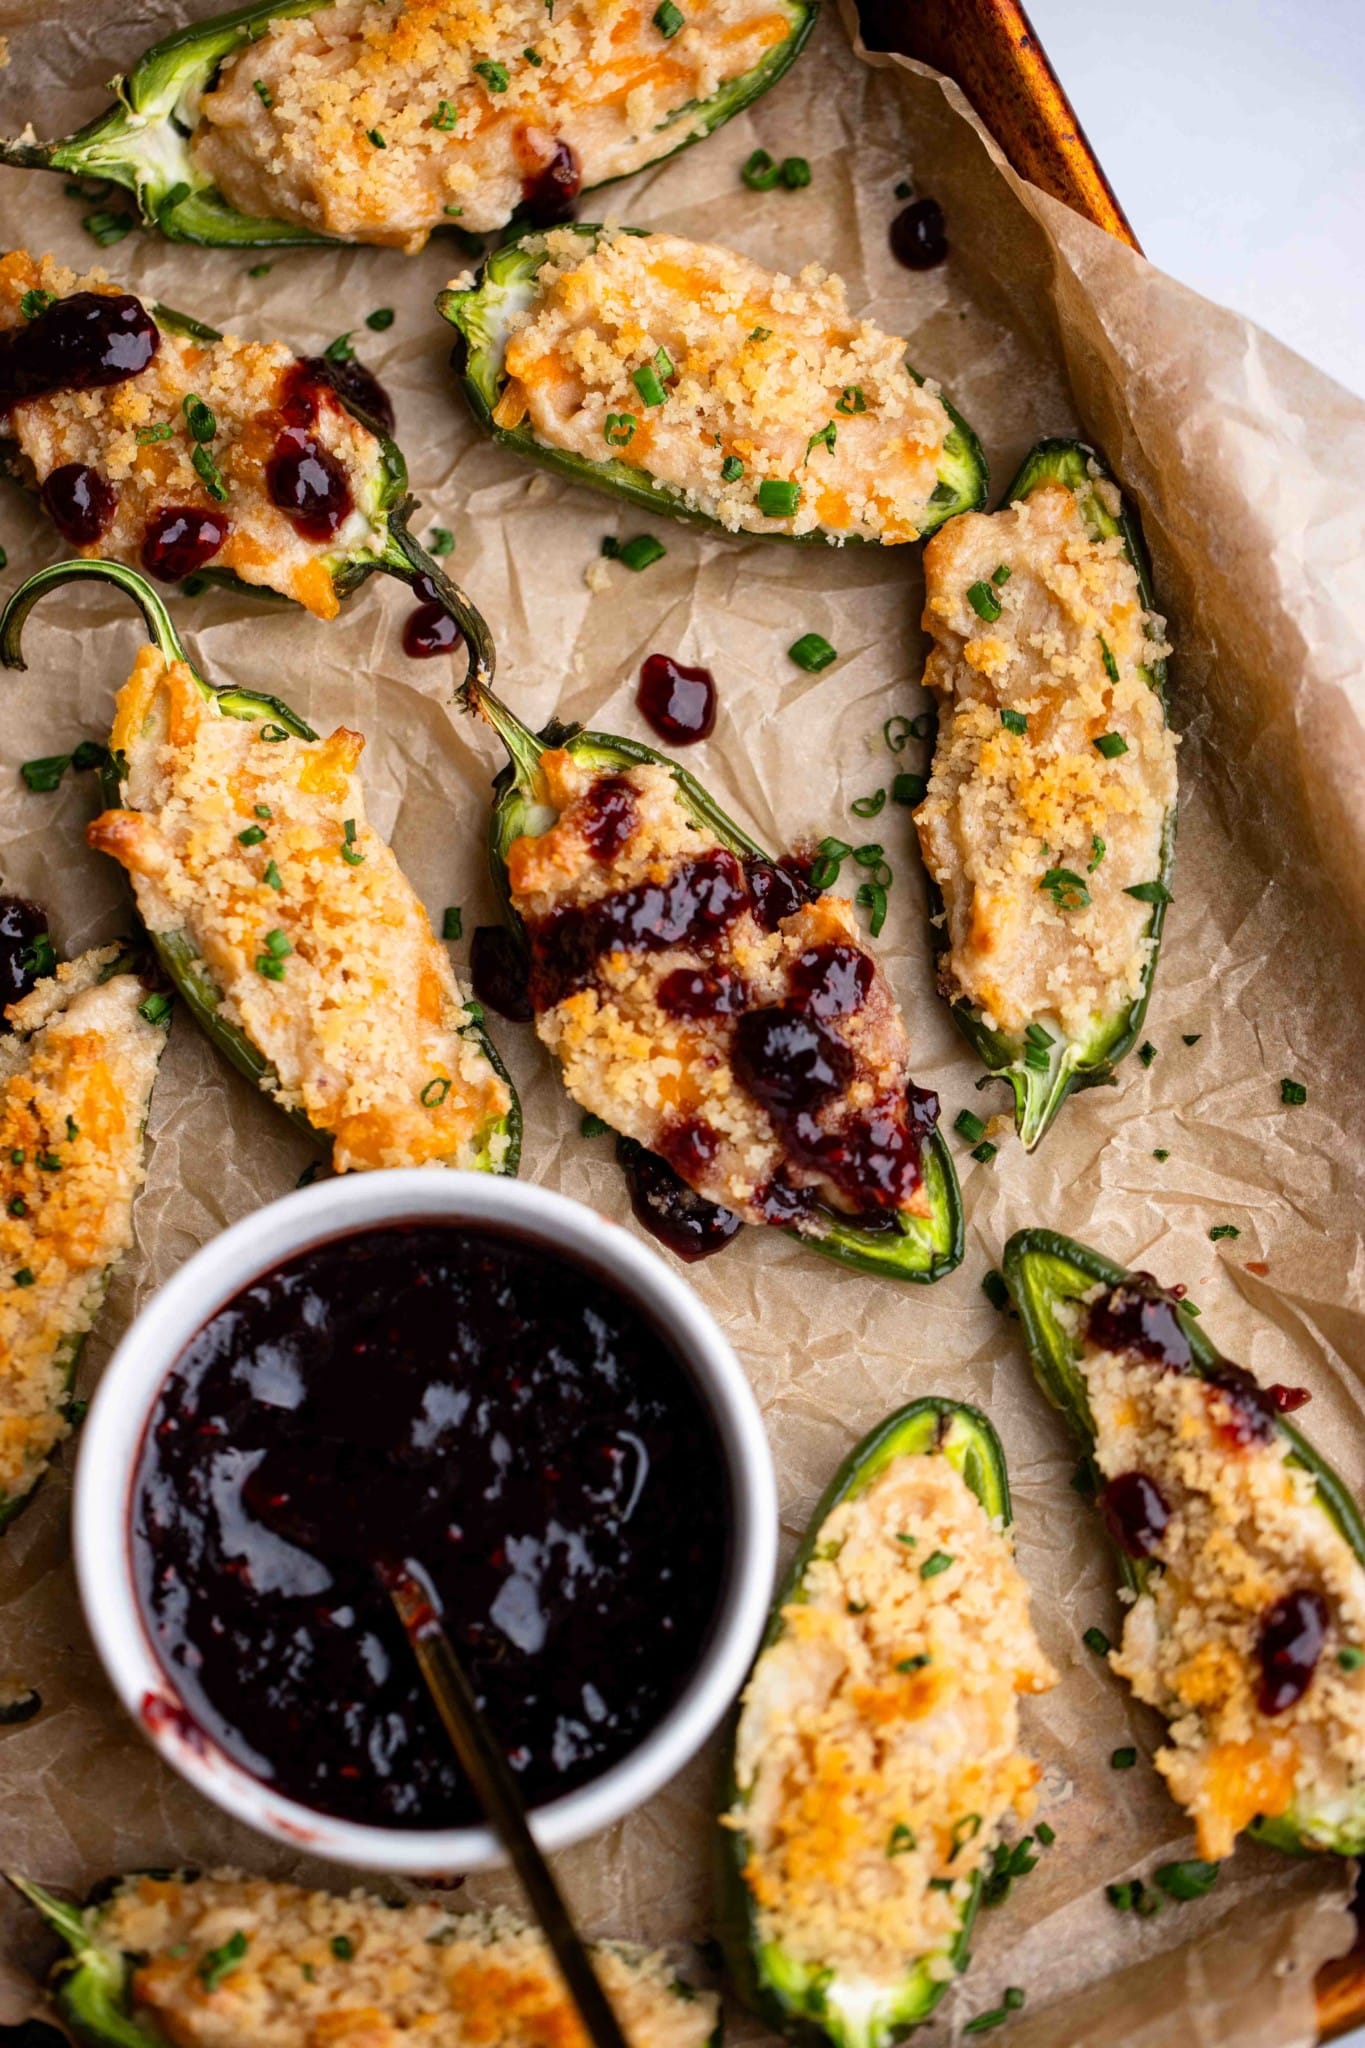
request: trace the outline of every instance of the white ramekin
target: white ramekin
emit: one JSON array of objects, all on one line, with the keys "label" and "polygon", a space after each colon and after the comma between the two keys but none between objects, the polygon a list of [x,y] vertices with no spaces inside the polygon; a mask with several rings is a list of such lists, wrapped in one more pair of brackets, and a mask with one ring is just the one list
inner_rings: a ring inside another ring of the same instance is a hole
[{"label": "white ramekin", "polygon": [[772,1463],[760,1415],[739,1361],[705,1306],[659,1257],[622,1228],[562,1195],[509,1179],[432,1168],[369,1173],[328,1180],[291,1194],[246,1218],[203,1247],[149,1302],[122,1340],[103,1376],[83,1430],[73,1497],[74,1552],[85,1617],[104,1666],[124,1705],[165,1760],[216,1805],[270,1837],[355,1867],[427,1875],[469,1871],[504,1861],[496,1836],[486,1827],[412,1831],[349,1823],[287,1800],[245,1771],[191,1723],[149,1641],[135,1593],[131,1540],[132,1489],[148,1419],[166,1375],[204,1322],[251,1281],[311,1245],[369,1227],[406,1221],[501,1226],[597,1269],[668,1333],[714,1418],[722,1445],[731,1497],[732,1543],[717,1616],[697,1669],[668,1715],[629,1755],[585,1786],[537,1809],[532,1827],[542,1849],[555,1850],[602,1830],[647,1800],[689,1760],[715,1728],[742,1684],[758,1642],[773,1587],[778,1509]]}]

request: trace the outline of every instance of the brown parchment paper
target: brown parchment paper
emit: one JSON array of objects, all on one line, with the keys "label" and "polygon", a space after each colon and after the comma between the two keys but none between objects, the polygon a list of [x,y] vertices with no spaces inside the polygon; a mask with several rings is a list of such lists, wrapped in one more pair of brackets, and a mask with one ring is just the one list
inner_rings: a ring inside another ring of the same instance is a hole
[{"label": "brown parchment paper", "polygon": [[[1160,1730],[1080,1645],[1084,1627],[1119,1628],[1111,1566],[1069,1483],[1075,1452],[1033,1388],[1014,1324],[988,1306],[979,1282],[1014,1227],[1041,1221],[1190,1286],[1224,1348],[1266,1377],[1310,1386],[1309,1430],[1356,1487],[1365,1480],[1360,919],[1365,918],[1365,654],[1360,621],[1365,408],[1250,324],[1201,300],[1010,174],[951,86],[901,59],[861,59],[832,15],[790,78],[700,148],[590,202],[594,214],[726,241],[776,268],[824,260],[847,278],[852,305],[906,337],[918,368],[941,379],[984,437],[998,488],[1036,436],[1082,429],[1100,441],[1142,508],[1178,652],[1173,672],[1183,789],[1176,895],[1147,1029],[1157,1059],[1073,1103],[1032,1160],[1009,1138],[988,1168],[958,1150],[968,1228],[964,1267],[932,1290],[865,1279],[757,1230],[691,1275],[749,1369],[771,1433],[789,1541],[850,1443],[891,1407],[930,1390],[979,1401],[999,1425],[1011,1463],[1022,1562],[1061,1685],[1024,1711],[1056,1844],[1003,1907],[980,1916],[972,1971],[945,2003],[930,2038],[947,2039],[1012,1983],[1028,1990],[1015,2043],[1284,2043],[1313,2037],[1313,1970],[1350,1941],[1344,1867],[1242,1848],[1207,1899],[1142,1923],[1107,1906],[1102,1886],[1193,1848],[1148,1761]],[[526,469],[475,436],[445,365],[450,337],[430,301],[463,260],[450,242],[409,260],[384,251],[286,252],[253,281],[255,255],[173,248],[137,234],[102,257],[112,275],[226,328],[281,335],[311,353],[348,327],[393,394],[423,518],[456,531],[455,569],[486,611],[501,648],[499,687],[532,723],[555,713],[642,734],[632,695],[641,657],[656,648],[714,669],[721,691],[717,732],[688,761],[737,817],[770,843],[851,831],[850,800],[889,781],[883,719],[919,708],[921,574],[915,550],[783,550],[654,523],[668,556],[640,577],[615,566],[597,596],[584,581],[603,535],[641,531],[641,516]],[[0,1668],[40,1688],[43,1713],[0,1735],[2,1863],[77,1890],[119,1867],[228,1860],[321,1883],[346,1879],[234,1827],[159,1764],[111,1697],[80,1620],[67,1549],[70,1452],[0,1548]],[[431,908],[461,904],[466,932],[494,915],[482,849],[493,744],[448,709],[451,671],[401,655],[402,590],[373,581],[332,626],[216,592],[175,606],[200,663],[213,678],[278,690],[323,731],[341,720],[366,732],[369,802]],[[123,604],[85,592],[45,606],[28,627],[29,674],[0,683],[0,878],[48,904],[61,947],[74,952],[127,922],[122,878],[82,847],[95,791],[78,777],[49,797],[24,791],[17,763],[104,732],[139,633]],[[147,1294],[209,1235],[292,1185],[310,1150],[178,1017],[156,1092],[136,1243],[87,1352],[83,1391]],[[707,1935],[714,1746],[642,1813],[557,1860],[589,1928],[667,1942]],[[175,0],[7,1],[0,129],[57,133],[90,114],[99,82],[185,13]],[[923,891],[908,814],[888,807],[875,827],[896,870],[882,949],[910,1022],[917,1079],[940,1090],[948,1127],[981,1071],[933,994]],[[524,1172],[620,1218],[627,1210],[608,1140],[589,1141],[527,1028],[497,1027],[526,1108]],[[84,268],[99,259],[58,179],[0,176],[0,233]],[[886,248],[897,180],[943,203],[954,251],[946,268],[912,277]],[[35,2009],[28,1973],[51,1953],[25,1912],[0,1903],[0,2020]],[[16,488],[0,497],[6,589],[59,548]],[[811,159],[809,190],[750,195],[737,168],[755,145]],[[819,679],[795,670],[784,649],[804,629],[825,633],[841,659]],[[467,1883],[471,1902],[513,1896],[497,1876]],[[1307,1107],[1281,1107],[1281,1076],[1307,1083]],[[1140,1767],[1115,1775],[1109,1753],[1131,1742]],[[383,335],[362,323],[381,304],[397,312]],[[760,2035],[736,2012],[732,2039]]]}]

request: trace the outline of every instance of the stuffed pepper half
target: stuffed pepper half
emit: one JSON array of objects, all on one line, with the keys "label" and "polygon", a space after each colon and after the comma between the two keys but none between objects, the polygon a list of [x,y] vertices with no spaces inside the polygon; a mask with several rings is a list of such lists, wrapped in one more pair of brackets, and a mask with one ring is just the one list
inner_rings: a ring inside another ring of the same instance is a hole
[{"label": "stuffed pepper half", "polygon": [[504,445],[563,473],[641,504],[740,533],[824,541],[912,542],[984,501],[988,474],[977,438],[936,389],[908,369],[904,342],[848,312],[843,281],[813,264],[793,280],[727,250],[661,233],[579,226],[526,234],[491,253],[473,287],[442,293],[437,305],[461,336],[454,355],[473,413]]},{"label": "stuffed pepper half", "polygon": [[559,1059],[568,1091],[590,1113],[665,1160],[686,1187],[748,1223],[788,1226],[815,1248],[862,1269],[906,1280],[935,1281],[962,1259],[962,1208],[950,1158],[937,1129],[938,1098],[910,1081],[907,1030],[884,975],[862,941],[850,902],[814,892],[800,863],[776,863],[734,825],[687,773],[649,748],[611,736],[559,728],[537,739],[488,692],[467,685],[464,700],[496,729],[512,760],[498,783],[490,837],[494,881],[529,952],[529,996],[539,1038]]},{"label": "stuffed pepper half", "polygon": [[471,665],[493,661],[479,614],[416,545],[406,528],[406,463],[389,434],[394,423],[382,388],[357,364],[298,358],[284,343],[242,341],[113,285],[100,272],[81,278],[54,261],[14,250],[0,259],[0,431],[13,469],[34,489],[62,539],[85,554],[121,560],[167,582],[198,574],[292,598],[323,620],[336,616],[342,598],[375,570],[411,583],[425,576],[466,637]]},{"label": "stuffed pepper half", "polygon": [[[580,2024],[541,1935],[506,1912],[455,1914],[433,1899],[394,1905],[358,1891],[344,1897],[225,1872],[199,1877],[134,1876],[122,1879],[104,1900],[81,1911],[24,1878],[11,1879],[70,1951],[54,1974],[57,2009],[78,2040],[90,2048],[266,2048],[495,2048],[539,2048],[581,2040]],[[641,2048],[711,2048],[719,2034],[718,2000],[682,1981],[665,1955],[625,1943],[603,1942],[592,1950],[596,1970],[630,2040]]]},{"label": "stuffed pepper half", "polygon": [[131,875],[138,908],[167,974],[219,1050],[306,1129],[329,1141],[336,1170],[434,1164],[514,1173],[519,1149],[520,1113],[506,1074],[392,850],[368,822],[357,769],[364,737],[342,727],[323,740],[278,699],[207,684],[192,668],[162,603],[137,572],[109,562],[72,562],[36,573],[0,614],[0,661],[19,668],[23,622],[43,594],[72,579],[106,579],[134,598],[152,634],[119,695],[104,776],[108,809],[87,828],[88,843],[118,860]]},{"label": "stuffed pepper half", "polygon": [[101,1304],[113,1268],[133,1242],[133,1201],[143,1178],[144,1131],[153,1084],[167,1034],[171,999],[144,986],[127,951],[112,945],[58,966],[4,1013],[12,1035],[0,1035],[0,1529],[6,1525],[36,1487],[56,1446],[70,1431],[69,1394],[79,1352]]},{"label": "stuffed pepper half", "polygon": [[1293,1389],[1261,1387],[1251,1374],[1221,1356],[1174,1293],[1051,1231],[1029,1230],[1010,1240],[1002,1267],[1043,1392],[1067,1415],[1097,1466],[1098,1502],[1119,1556],[1130,1604],[1112,1667],[1171,1724],[1155,1764],[1195,1824],[1202,1858],[1225,1858],[1243,1828],[1275,1847],[1360,1853],[1365,1846],[1365,1522],[1343,1483],[1284,1418],[1283,1408],[1299,1405]]},{"label": "stuffed pepper half", "polygon": [[964,1033],[989,1067],[1013,1086],[1017,1126],[1026,1148],[1036,1145],[1071,1090],[1107,1080],[1138,1035],[1150,993],[1170,882],[1176,815],[1176,739],[1166,719],[1164,621],[1154,612],[1141,541],[1116,488],[1091,452],[1076,442],[1051,441],[1034,448],[999,512],[956,521],[927,548],[925,628],[935,640],[923,678],[938,702],[939,730],[928,794],[915,814],[923,855],[944,914],[936,920],[940,984]]},{"label": "stuffed pepper half", "polygon": [[982,1885],[1006,1816],[1030,1813],[1038,1770],[1019,1748],[1018,1693],[1046,1691],[1056,1678],[1035,1637],[1008,1530],[1010,1500],[1001,1446],[984,1415],[949,1400],[926,1397],[895,1413],[856,1447],[822,1498],[779,1597],[739,1713],[722,1817],[722,1886],[727,1959],[746,2002],[781,2033],[842,2048],[886,2048],[929,2015],[961,1967]]},{"label": "stuffed pepper half", "polygon": [[434,228],[498,231],[523,207],[540,218],[563,219],[580,191],[637,172],[714,130],[764,92],[791,65],[815,22],[816,0],[665,0],[653,10],[638,0],[510,0],[496,10],[477,10],[462,0],[268,0],[193,24],[152,47],[112,88],[118,103],[75,135],[47,144],[23,138],[3,148],[9,163],[113,181],[134,192],[145,221],[173,239],[231,246],[339,241],[421,248]]}]

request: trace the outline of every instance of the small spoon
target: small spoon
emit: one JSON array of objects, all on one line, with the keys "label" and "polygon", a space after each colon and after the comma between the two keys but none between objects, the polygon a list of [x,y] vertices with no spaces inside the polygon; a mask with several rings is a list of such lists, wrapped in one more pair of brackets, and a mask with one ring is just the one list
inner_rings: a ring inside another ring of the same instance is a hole
[{"label": "small spoon", "polygon": [[[419,1560],[377,1555],[365,1536],[363,1512],[351,1518],[347,1554],[355,1558],[364,1555],[387,1592],[457,1758],[508,1853],[594,2048],[630,2048],[553,1876],[531,1832],[518,1785],[442,1624],[437,1593]],[[283,1538],[315,1554],[321,1547],[318,1505],[336,1505],[329,1479],[310,1487],[309,1476],[295,1466],[285,1487],[272,1487],[264,1466],[247,1480],[243,1495],[256,1518]],[[309,1492],[315,1493],[314,1514],[309,1513]]]}]

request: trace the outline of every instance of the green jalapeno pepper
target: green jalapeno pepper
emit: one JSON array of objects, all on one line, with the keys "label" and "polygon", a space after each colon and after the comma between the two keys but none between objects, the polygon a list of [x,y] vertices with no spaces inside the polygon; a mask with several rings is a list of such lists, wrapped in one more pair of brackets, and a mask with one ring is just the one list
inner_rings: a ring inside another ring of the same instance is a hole
[{"label": "green jalapeno pepper", "polygon": [[[789,1955],[776,1940],[764,1939],[745,1871],[752,1849],[743,1828],[719,1828],[719,1926],[728,1972],[744,2003],[773,2029],[808,2048],[887,2048],[931,2015],[953,1977],[966,1965],[968,1945],[982,1890],[981,1874],[975,1874],[953,1941],[942,1951],[908,1960],[904,1980],[894,1992],[871,1998],[866,1983],[843,1984],[835,1972]],[[776,1597],[753,1668],[756,1673],[765,1654],[787,1631],[784,1610],[804,1600],[807,1572],[818,1551],[824,1526],[834,1509],[864,1492],[893,1460],[909,1455],[940,1455],[948,1459],[992,1518],[1007,1526],[1012,1516],[1004,1451],[989,1420],[975,1408],[940,1397],[923,1397],[900,1409],[874,1428],[846,1457],[819,1502]],[[741,1815],[746,1801],[736,1779],[736,1748],[732,1741],[724,1772],[721,1814]],[[928,1967],[942,1955],[952,1966],[952,1972],[939,1978]]]},{"label": "green jalapeno pepper", "polygon": [[[1079,1360],[1082,1345],[1072,1316],[1098,1288],[1113,1289],[1140,1278],[1092,1249],[1048,1229],[1025,1229],[1015,1234],[1006,1246],[1001,1268],[1013,1305],[1019,1314],[1033,1372],[1041,1390],[1066,1419],[1089,1460],[1095,1450],[1096,1432]],[[1255,1818],[1246,1832],[1272,1847],[1291,1852],[1325,1848],[1353,1856],[1365,1850],[1365,1784],[1356,1788],[1345,1811],[1338,1793],[1329,1810],[1315,1808],[1310,1794],[1280,1816]],[[1342,1479],[1287,1419],[1266,1403],[1259,1413],[1290,1448],[1286,1462],[1313,1475],[1315,1504],[1345,1540],[1354,1556],[1365,1566],[1365,1516]],[[1218,1380],[1241,1369],[1231,1366],[1177,1295],[1163,1296],[1191,1353],[1187,1370],[1202,1378]],[[1133,1557],[1115,1543],[1114,1550],[1124,1587],[1139,1596],[1148,1589],[1160,1560]]]},{"label": "green jalapeno pepper", "polygon": [[[126,593],[140,609],[151,639],[167,662],[184,663],[205,700],[231,718],[262,723],[267,737],[318,740],[318,735],[279,698],[249,690],[211,685],[195,672],[164,603],[137,571],[117,562],[85,559],[60,563],[34,573],[12,596],[0,616],[0,663],[9,668],[24,668],[20,642],[27,617],[43,596],[71,580],[108,581]],[[276,1070],[244,1031],[223,1014],[223,996],[187,930],[171,929],[148,934],[166,975],[217,1049],[253,1084],[272,1094],[280,1086]],[[519,1160],[522,1118],[516,1092],[485,1028],[481,1006],[468,1004],[470,1021],[459,1034],[473,1041],[510,1092],[510,1109],[481,1132],[476,1164],[479,1170],[515,1174]],[[100,771],[106,803],[112,808],[126,807],[129,761],[110,751]],[[315,1138],[319,1134],[301,1107],[286,1110],[292,1121]],[[499,1138],[507,1141],[498,1159],[489,1149]]]},{"label": "green jalapeno pepper", "polygon": [[[54,1447],[50,1433],[73,1420],[71,1390],[81,1353],[119,1260],[133,1240],[130,1212],[122,1232],[104,1247],[112,1256],[74,1291],[66,1243],[71,1220],[68,1206],[52,1238],[44,1237],[44,1217],[49,1199],[73,1200],[61,1178],[81,1171],[81,1158],[68,1150],[82,1141],[77,1114],[81,1100],[74,1094],[55,1113],[65,1116],[65,1128],[53,1128],[51,1110],[43,1148],[13,1124],[0,1157],[0,1198],[14,1250],[10,1270],[0,1273],[0,1292],[10,1293],[22,1319],[25,1303],[36,1304],[44,1326],[37,1347],[25,1339],[21,1321],[11,1344],[15,1358],[48,1367],[51,1397],[39,1444],[29,1443],[23,1476],[9,1492],[0,1487],[0,1533],[6,1528],[37,1491]],[[82,956],[69,983],[42,1012],[41,1021],[0,1036],[0,1108],[8,1111],[12,1084],[22,1086],[33,1052],[43,1047],[50,1026],[70,1017],[83,1036],[104,1033],[112,1055],[112,1040],[130,1061],[129,1077],[137,1093],[125,1106],[132,1114],[124,1127],[125,1171],[133,1175],[139,1166],[152,1088],[168,1032],[172,1001],[142,981],[150,962],[143,950],[124,946]],[[103,1225],[117,1215],[118,1201],[104,1176],[90,1199],[98,1202]],[[119,989],[114,1007],[96,992],[117,980]],[[55,1294],[45,1308],[53,1263],[58,1266]],[[54,1319],[63,1325],[54,1340],[49,1333]],[[50,1081],[41,1099],[52,1102]],[[29,1113],[38,1119],[38,1097]]]},{"label": "green jalapeno pepper", "polygon": [[[110,181],[134,194],[143,222],[172,240],[219,247],[338,245],[341,240],[295,222],[246,214],[234,207],[196,162],[193,146],[201,96],[212,90],[221,67],[281,22],[314,14],[333,0],[259,0],[257,4],[186,26],[148,48],[129,71],[110,82],[116,103],[76,133],[51,142],[14,141],[0,147],[0,160],[21,168],[49,169],[73,177]],[[786,35],[746,72],[722,82],[709,99],[681,107],[659,126],[656,163],[714,131],[766,92],[793,63],[815,24],[818,0],[778,0],[789,25]],[[384,222],[376,224],[379,239],[392,240]]]},{"label": "green jalapeno pepper", "polygon": [[[507,869],[507,854],[515,839],[548,831],[557,814],[545,803],[541,758],[551,747],[561,747],[602,774],[616,774],[645,763],[669,769],[688,817],[735,855],[768,861],[771,857],[729,818],[700,783],[670,758],[638,742],[577,727],[550,725],[539,736],[529,731],[484,685],[465,683],[460,694],[464,707],[484,717],[498,734],[510,759],[495,781],[489,840],[491,875],[508,927],[524,944],[524,931],[513,907]],[[935,1282],[960,1264],[965,1243],[960,1193],[950,1153],[936,1126],[922,1145],[922,1174],[932,1214],[924,1219],[899,1212],[892,1230],[865,1230],[829,1209],[820,1210],[821,1234],[791,1232],[823,1254],[867,1273],[919,1283]]]},{"label": "green jalapeno pepper", "polygon": [[[537,275],[547,259],[544,233],[530,228],[486,256],[472,288],[442,291],[435,303],[459,335],[451,357],[475,420],[502,445],[574,481],[597,487],[656,515],[661,511],[714,530],[726,531],[720,521],[695,506],[682,491],[650,475],[647,469],[608,456],[598,462],[539,441],[528,423],[506,428],[497,423],[494,412],[509,380],[505,360],[513,320],[534,305]],[[988,473],[980,442],[968,424],[940,394],[951,424],[938,469],[938,477],[925,506],[918,538],[926,538],[954,515],[979,508],[985,501]],[[744,530],[740,536],[827,543],[831,535],[821,526],[806,533]],[[571,231],[594,242],[603,231],[600,226],[574,223]],[[908,371],[918,384],[924,381],[912,368]],[[625,233],[641,236],[644,230],[626,229]],[[865,536],[848,536],[867,545]]]},{"label": "green jalapeno pepper", "polygon": [[157,2034],[145,2029],[132,2015],[130,2000],[131,1964],[126,1954],[98,1943],[98,1917],[59,1899],[48,1890],[14,1873],[7,1880],[40,1915],[47,1927],[65,1943],[69,1954],[55,1966],[52,1976],[53,1999],[60,2016],[79,2041],[93,2048],[156,2048]]},{"label": "green jalapeno pepper", "polygon": [[[1130,1051],[1141,1031],[1151,993],[1173,869],[1177,809],[1172,805],[1164,819],[1158,869],[1144,935],[1149,949],[1137,999],[1112,1014],[1098,1018],[1084,1038],[1073,1040],[1036,1023],[1016,1033],[988,1027],[978,1010],[964,999],[954,1002],[951,1010],[959,1029],[995,1077],[1008,1081],[1013,1093],[1016,1127],[1026,1150],[1038,1145],[1070,1093],[1113,1082],[1116,1064]],[[1079,441],[1054,437],[1034,446],[1002,499],[1002,508],[1028,497],[1041,486],[1061,484],[1074,493],[1084,525],[1094,541],[1119,536],[1124,556],[1136,571],[1143,607],[1154,609],[1149,562],[1135,515],[1123,504],[1112,513],[1095,490],[1096,474],[1114,482],[1095,451]],[[951,943],[939,888],[929,878],[931,929],[936,953],[945,953]],[[1142,665],[1140,671],[1167,713],[1165,659]]]}]

